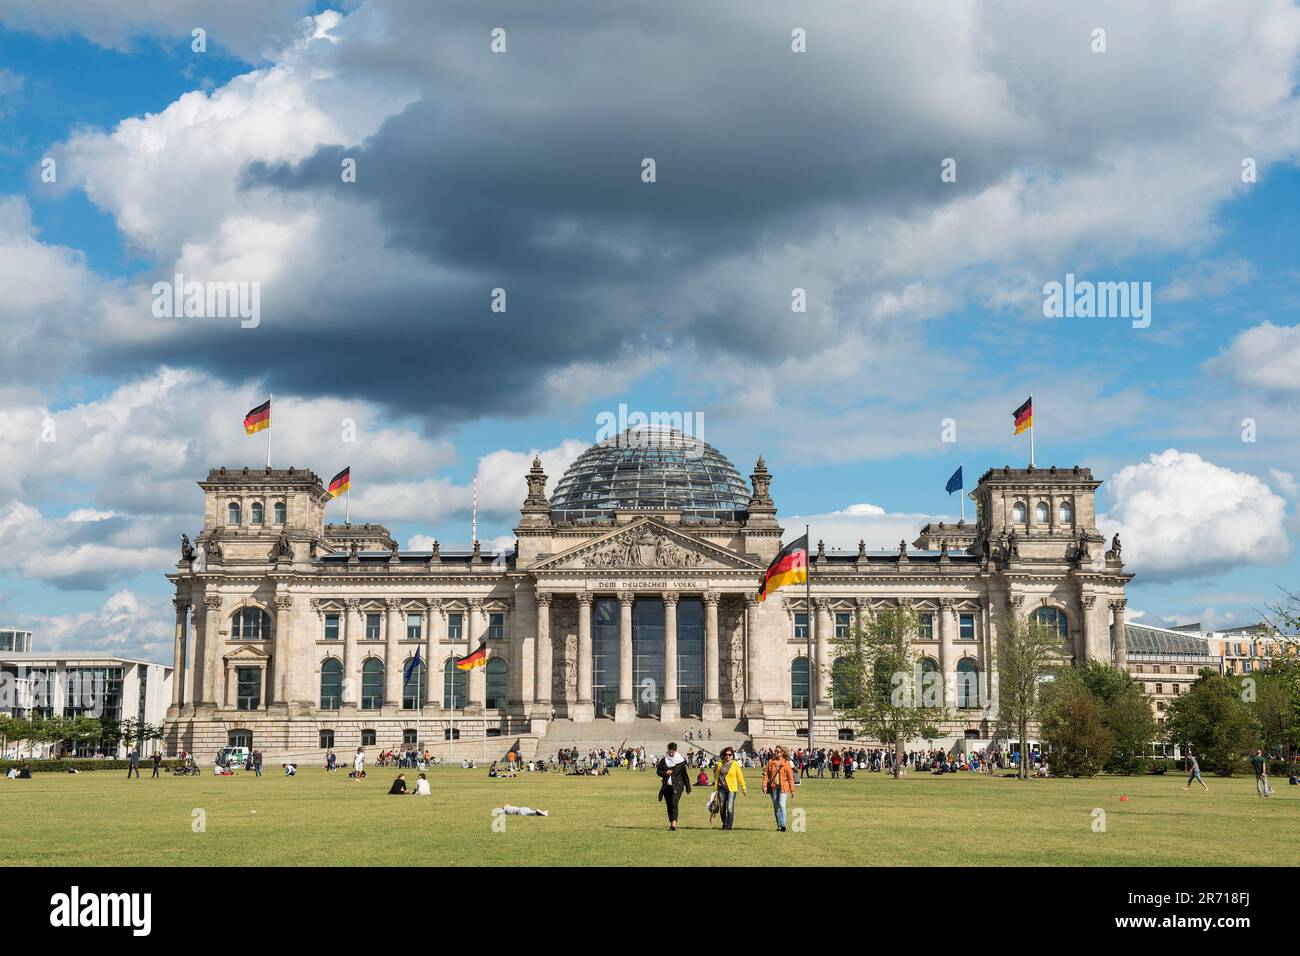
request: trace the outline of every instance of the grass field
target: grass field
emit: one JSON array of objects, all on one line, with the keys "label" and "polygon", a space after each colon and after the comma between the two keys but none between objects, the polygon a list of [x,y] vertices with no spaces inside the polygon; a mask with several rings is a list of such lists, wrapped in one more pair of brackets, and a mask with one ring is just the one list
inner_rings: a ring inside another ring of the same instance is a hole
[{"label": "grass field", "polygon": [[[127,780],[124,773],[37,774],[29,781],[1,780],[5,821],[0,830],[0,865],[774,865],[1219,865],[1300,864],[1300,789],[1275,779],[1275,796],[1258,800],[1252,778],[1207,779],[1211,791],[1184,792],[1181,776],[1026,781],[965,774],[950,776],[910,775],[899,782],[881,774],[860,774],[851,781],[805,780],[790,808],[804,810],[805,831],[778,833],[756,771],[747,775],[751,794],[739,797],[735,832],[726,833],[707,823],[706,795],[698,790],[683,800],[681,832],[669,834],[653,772],[615,770],[605,779],[522,773],[517,779],[489,779],[484,770],[432,770],[433,799],[385,795],[396,770],[376,770],[362,783],[312,768],[295,776],[198,777]],[[545,808],[549,818],[506,817],[503,832],[493,831],[492,809],[507,803]],[[1105,833],[1092,830],[1096,808],[1105,810]],[[195,811],[202,811],[206,832],[194,832]]]}]

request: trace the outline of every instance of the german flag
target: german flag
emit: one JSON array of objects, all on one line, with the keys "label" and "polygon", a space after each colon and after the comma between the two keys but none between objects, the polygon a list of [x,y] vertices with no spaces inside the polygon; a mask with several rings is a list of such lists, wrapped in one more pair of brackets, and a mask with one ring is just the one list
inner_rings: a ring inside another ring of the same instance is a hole
[{"label": "german flag", "polygon": [[336,498],[346,492],[350,489],[350,466],[348,466],[331,479],[327,488],[330,498]]},{"label": "german flag", "polygon": [[805,534],[784,548],[768,566],[758,592],[757,600],[763,601],[773,592],[786,585],[805,583],[808,578],[808,538]]},{"label": "german flag", "polygon": [[1032,395],[1021,406],[1017,408],[1013,414],[1015,426],[1015,434],[1018,435],[1031,428],[1033,424]]},{"label": "german flag", "polygon": [[482,643],[475,651],[465,657],[456,659],[455,663],[457,668],[464,671],[469,671],[477,667],[486,666],[488,655],[486,643]]},{"label": "german flag", "polygon": [[269,400],[246,413],[244,421],[244,426],[247,434],[251,435],[257,432],[270,427],[271,423],[271,402]]}]

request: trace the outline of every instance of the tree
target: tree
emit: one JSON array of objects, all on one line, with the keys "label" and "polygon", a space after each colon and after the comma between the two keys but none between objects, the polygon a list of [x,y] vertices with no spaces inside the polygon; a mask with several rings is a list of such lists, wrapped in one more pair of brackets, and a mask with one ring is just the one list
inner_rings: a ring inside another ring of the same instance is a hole
[{"label": "tree", "polygon": [[1300,752],[1300,660],[1292,654],[1273,658],[1264,670],[1256,675],[1254,710],[1266,752],[1288,755]]},{"label": "tree", "polygon": [[1170,743],[1192,748],[1204,768],[1221,776],[1229,776],[1241,766],[1244,755],[1260,747],[1259,726],[1253,709],[1246,701],[1247,694],[1242,675],[1223,675],[1205,668],[1187,693],[1173,700],[1166,714],[1166,729]]},{"label": "tree", "polygon": [[906,742],[919,737],[945,718],[943,683],[939,675],[924,675],[930,680],[923,680],[921,657],[913,642],[919,630],[917,615],[909,608],[879,608],[845,638],[837,639],[838,663],[851,706],[846,709],[847,716],[859,722],[868,735],[894,749],[893,773],[896,778],[902,775]]},{"label": "tree", "polygon": [[1275,637],[1294,650],[1300,650],[1300,596],[1284,588],[1279,588],[1286,598],[1266,607],[1265,622],[1274,632],[1271,636]]},{"label": "tree", "polygon": [[1101,771],[1112,754],[1115,742],[1113,734],[1105,725],[1102,703],[1085,684],[1075,668],[1061,668],[1054,680],[1042,687],[1042,735],[1044,744],[1051,748],[1051,771],[1059,775],[1092,777]]},{"label": "tree", "polygon": [[[155,724],[143,723],[141,726],[141,740],[153,743],[156,743],[164,740],[166,736],[166,727],[162,724]],[[152,752],[158,748],[154,747],[150,751]]]},{"label": "tree", "polygon": [[10,716],[0,715],[0,756],[7,754],[9,742],[17,743],[28,738],[31,733],[31,727],[27,720]]},{"label": "tree", "polygon": [[1101,661],[1079,662],[1071,669],[1078,677],[1081,683],[1100,704],[1102,721],[1114,740],[1113,747],[1103,769],[1110,773],[1130,774],[1136,771],[1158,731],[1150,700],[1144,692],[1141,685],[1126,672]]},{"label": "tree", "polygon": [[1042,685],[1061,664],[1066,650],[1065,641],[1054,628],[1012,616],[1006,616],[999,622],[997,647],[998,667],[996,682],[996,698],[999,728],[1019,741],[1021,755],[1017,775],[1019,779],[1028,779],[1028,726],[1041,718]]}]

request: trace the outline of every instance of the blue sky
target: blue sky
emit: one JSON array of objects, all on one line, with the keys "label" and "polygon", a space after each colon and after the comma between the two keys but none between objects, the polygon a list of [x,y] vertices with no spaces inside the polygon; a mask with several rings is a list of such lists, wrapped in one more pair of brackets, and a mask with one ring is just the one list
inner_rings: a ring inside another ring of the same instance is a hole
[{"label": "blue sky", "polygon": [[[520,3],[487,13],[460,2],[421,16],[400,2],[235,4],[212,22],[212,6],[183,0],[165,21],[110,22],[89,5],[0,4],[0,231],[9,358],[0,403],[14,472],[0,488],[0,618],[31,624],[53,644],[166,654],[168,569],[180,534],[199,529],[198,480],[210,466],[261,463],[265,446],[242,435],[242,413],[276,392],[276,465],[354,471],[353,519],[385,522],[406,545],[468,542],[468,484],[480,476],[480,538],[508,538],[532,452],[542,452],[553,481],[617,406],[703,415],[703,435],[746,473],[765,455],[779,509],[837,547],[888,547],[932,516],[957,516],[943,483],[960,460],[970,488],[984,468],[1027,462],[1028,442],[1011,434],[1011,410],[1034,393],[1038,465],[1087,465],[1103,480],[1101,530],[1124,533],[1131,606],[1149,622],[1242,624],[1300,577],[1293,546],[1300,453],[1297,287],[1300,15],[1284,0],[1244,3],[1225,37],[1207,19],[1101,3],[1111,49],[1089,49],[1090,20],[1065,10],[1018,17],[1014,4],[936,4],[922,12],[832,4],[815,16],[754,12],[709,55],[705,39],[727,11],[617,11],[579,2],[548,18]],[[258,329],[153,319],[145,292],[154,280],[204,268],[219,279],[260,279],[267,308]],[[1149,282],[1156,295],[1149,329],[1120,318],[1043,318],[1042,285],[1070,272],[1080,279]],[[899,42],[876,63],[862,64],[851,38],[887,25]],[[357,157],[360,176],[351,192],[338,186],[339,157]],[[499,23],[510,31],[511,51],[494,59],[485,37]],[[191,51],[189,24],[215,23],[205,54]],[[790,25],[809,29],[807,61],[788,50]],[[482,307],[498,285],[512,295],[505,317]],[[659,182],[639,182],[642,156],[658,156]],[[793,287],[807,289],[809,312],[791,315]],[[939,181],[943,157],[957,157],[957,183]],[[339,441],[344,417],[360,423],[356,444]],[[59,161],[57,184],[39,178],[45,156]],[[1257,160],[1257,182],[1241,182],[1242,158]],[[941,441],[942,419],[956,419],[958,442]],[[55,443],[35,437],[47,418],[59,426]]]}]

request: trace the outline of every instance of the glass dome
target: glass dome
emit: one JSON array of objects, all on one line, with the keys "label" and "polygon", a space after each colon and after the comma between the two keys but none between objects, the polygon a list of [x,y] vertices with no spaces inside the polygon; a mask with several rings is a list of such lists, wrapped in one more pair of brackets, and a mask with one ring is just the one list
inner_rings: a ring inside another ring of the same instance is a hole
[{"label": "glass dome", "polygon": [[571,465],[556,486],[550,502],[554,520],[579,521],[610,518],[619,509],[681,510],[685,519],[743,520],[750,497],[749,486],[728,459],[707,443],[673,429],[647,427],[629,429],[586,450]]}]

